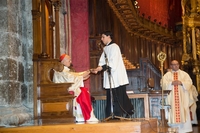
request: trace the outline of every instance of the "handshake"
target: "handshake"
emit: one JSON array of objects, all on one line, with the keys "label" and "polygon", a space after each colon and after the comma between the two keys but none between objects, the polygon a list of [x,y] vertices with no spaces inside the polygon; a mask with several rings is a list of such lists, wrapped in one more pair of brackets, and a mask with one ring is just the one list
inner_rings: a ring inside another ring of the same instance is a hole
[{"label": "handshake", "polygon": [[91,72],[89,73],[97,74],[98,72],[99,71],[93,68],[89,70]]},{"label": "handshake", "polygon": [[96,67],[98,68],[93,68],[89,70],[91,74],[92,73],[96,74],[103,69],[101,66]]},{"label": "handshake", "polygon": [[78,76],[83,76],[83,80],[87,80],[90,76],[91,73],[95,74],[99,73],[97,72],[102,70],[102,67],[100,66],[96,67],[98,68],[94,68],[81,72],[77,73],[80,75]]}]

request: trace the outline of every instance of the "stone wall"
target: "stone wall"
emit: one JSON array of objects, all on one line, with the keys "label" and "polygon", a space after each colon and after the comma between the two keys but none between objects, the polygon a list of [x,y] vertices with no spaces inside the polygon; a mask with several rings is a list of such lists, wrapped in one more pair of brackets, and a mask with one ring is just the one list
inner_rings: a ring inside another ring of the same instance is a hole
[{"label": "stone wall", "polygon": [[29,121],[33,115],[33,87],[32,56],[33,50],[32,46],[33,42],[32,37],[32,17],[31,13],[32,5],[32,0],[0,0],[0,48],[1,46],[0,53],[0,126],[19,125],[25,123],[29,123]]},{"label": "stone wall", "polygon": [[[34,124],[33,117],[33,64],[32,60],[33,50],[33,37],[32,20],[32,16],[31,12],[32,8],[32,0],[0,0],[0,62],[0,126],[13,126]],[[69,14],[67,12],[66,0],[61,0],[62,4],[60,8],[60,33],[61,53],[67,53],[67,42],[68,38],[67,34],[68,32],[66,26],[69,26],[68,21]]]}]

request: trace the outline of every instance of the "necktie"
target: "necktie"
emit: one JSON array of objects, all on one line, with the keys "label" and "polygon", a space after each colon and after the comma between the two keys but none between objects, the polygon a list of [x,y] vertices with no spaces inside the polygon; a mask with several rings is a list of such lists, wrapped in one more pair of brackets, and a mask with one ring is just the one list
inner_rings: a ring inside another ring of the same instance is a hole
[{"label": "necktie", "polygon": [[[176,123],[180,123],[180,105],[179,98],[178,85],[174,85],[174,91],[173,89],[174,93],[174,97],[175,111],[175,121]],[[174,80],[178,80],[178,73],[176,72],[174,72]]]}]

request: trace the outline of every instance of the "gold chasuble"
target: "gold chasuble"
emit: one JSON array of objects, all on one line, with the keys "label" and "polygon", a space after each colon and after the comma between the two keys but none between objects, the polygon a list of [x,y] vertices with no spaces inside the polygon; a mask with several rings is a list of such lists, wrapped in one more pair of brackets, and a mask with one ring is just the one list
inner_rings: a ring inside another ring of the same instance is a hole
[{"label": "gold chasuble", "polygon": [[[190,100],[189,93],[192,85],[192,81],[189,75],[185,72],[179,69],[180,70],[175,71],[171,71],[166,73],[163,77],[163,89],[166,90],[171,90],[171,92],[167,95],[166,100],[166,105],[167,103],[170,107],[170,109],[168,111],[168,125],[171,127],[177,127],[179,133],[191,132],[192,131],[192,127],[189,110],[190,104]],[[172,82],[178,80],[183,84],[179,85],[172,85]]]}]

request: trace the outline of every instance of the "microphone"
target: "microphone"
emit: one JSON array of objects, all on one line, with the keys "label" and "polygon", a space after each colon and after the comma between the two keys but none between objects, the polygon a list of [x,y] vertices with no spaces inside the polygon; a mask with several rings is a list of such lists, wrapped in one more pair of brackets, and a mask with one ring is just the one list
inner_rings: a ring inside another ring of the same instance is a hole
[{"label": "microphone", "polygon": [[99,51],[103,50],[102,42],[100,40],[97,44],[99,48]]}]

